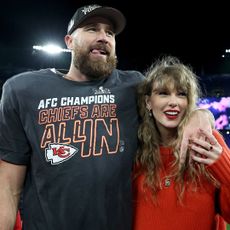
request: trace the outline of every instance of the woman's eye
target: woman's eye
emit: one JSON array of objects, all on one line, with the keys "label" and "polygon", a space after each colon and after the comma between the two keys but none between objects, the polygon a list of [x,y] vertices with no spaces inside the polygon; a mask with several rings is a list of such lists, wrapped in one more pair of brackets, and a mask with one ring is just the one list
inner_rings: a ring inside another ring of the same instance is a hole
[{"label": "woman's eye", "polygon": [[188,95],[184,92],[180,92],[179,91],[178,96],[185,97]]},{"label": "woman's eye", "polygon": [[165,91],[159,91],[158,94],[161,95],[166,95],[169,94]]}]

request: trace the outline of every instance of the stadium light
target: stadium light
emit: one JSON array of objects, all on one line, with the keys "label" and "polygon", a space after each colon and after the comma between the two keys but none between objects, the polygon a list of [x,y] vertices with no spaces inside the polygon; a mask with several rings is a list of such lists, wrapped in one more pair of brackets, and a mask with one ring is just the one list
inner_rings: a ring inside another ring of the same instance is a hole
[{"label": "stadium light", "polygon": [[44,46],[34,45],[33,48],[35,50],[40,50],[45,52],[51,55],[57,55],[63,52],[71,52],[70,50],[61,48],[60,46],[53,44],[48,44]]}]

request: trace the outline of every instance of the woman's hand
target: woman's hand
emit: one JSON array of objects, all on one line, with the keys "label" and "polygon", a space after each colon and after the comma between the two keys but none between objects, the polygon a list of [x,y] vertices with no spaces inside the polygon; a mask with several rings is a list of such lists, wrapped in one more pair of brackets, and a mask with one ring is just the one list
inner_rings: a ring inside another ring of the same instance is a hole
[{"label": "woman's hand", "polygon": [[221,146],[213,135],[206,131],[202,129],[198,130],[200,131],[201,135],[205,137],[205,140],[196,138],[193,138],[188,141],[190,142],[189,146],[193,153],[191,156],[192,159],[197,162],[202,163],[209,165],[213,164],[220,156],[222,152],[222,148]]}]

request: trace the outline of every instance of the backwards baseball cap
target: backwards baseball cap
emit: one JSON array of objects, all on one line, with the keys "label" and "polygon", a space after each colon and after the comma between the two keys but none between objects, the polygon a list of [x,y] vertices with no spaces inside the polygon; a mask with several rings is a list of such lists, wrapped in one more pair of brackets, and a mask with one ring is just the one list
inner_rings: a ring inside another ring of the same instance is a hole
[{"label": "backwards baseball cap", "polygon": [[112,25],[114,26],[114,30],[115,34],[119,34],[125,27],[126,23],[126,19],[122,13],[118,10],[114,8],[110,7],[97,5],[96,4],[94,5],[90,5],[84,6],[78,9],[77,10],[70,21],[68,25],[67,35],[68,34],[70,34],[79,27],[81,23],[82,23],[87,19],[93,16],[99,16],[107,19],[111,21]]}]

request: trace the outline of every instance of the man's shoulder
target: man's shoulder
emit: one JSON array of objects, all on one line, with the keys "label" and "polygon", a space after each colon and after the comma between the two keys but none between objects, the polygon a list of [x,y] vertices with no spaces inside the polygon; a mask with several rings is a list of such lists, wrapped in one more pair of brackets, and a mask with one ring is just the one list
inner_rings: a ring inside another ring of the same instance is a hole
[{"label": "man's shoulder", "polygon": [[18,73],[14,75],[7,80],[12,81],[18,80],[19,77],[21,81],[22,78],[26,78],[36,76],[46,76],[52,74],[52,70],[50,69],[42,69],[38,70],[30,70],[19,73]]},{"label": "man's shoulder", "polygon": [[41,69],[39,70],[30,70],[19,73],[12,76],[6,80],[5,85],[9,85],[13,86],[18,87],[21,85],[27,85],[37,83],[35,82],[39,83],[39,81],[44,81],[44,79],[48,79],[48,78],[56,75],[56,73],[52,72],[52,69]]},{"label": "man's shoulder", "polygon": [[124,81],[132,81],[139,82],[144,80],[144,76],[140,71],[132,70],[123,70],[117,69],[114,71],[114,75],[115,75]]}]

